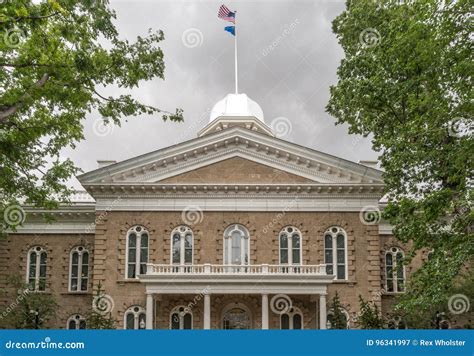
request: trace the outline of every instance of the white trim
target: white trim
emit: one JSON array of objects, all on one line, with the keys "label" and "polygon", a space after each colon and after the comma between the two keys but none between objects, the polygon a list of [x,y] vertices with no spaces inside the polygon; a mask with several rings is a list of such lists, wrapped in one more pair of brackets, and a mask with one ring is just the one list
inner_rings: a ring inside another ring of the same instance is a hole
[{"label": "white trim", "polygon": [[[126,236],[126,243],[125,278],[129,280],[137,279],[140,273],[140,268],[141,260],[140,262],[141,252],[141,237],[145,232],[147,235],[147,263],[149,263],[150,235],[148,231],[144,226],[140,225],[135,225],[129,229]],[[128,268],[129,262],[128,264],[129,254],[129,236],[132,232],[136,234],[136,243],[135,260],[136,258],[135,265],[135,277],[128,277]],[[140,231],[136,231],[137,226],[142,229]]]},{"label": "white trim", "polygon": [[[129,314],[133,314],[134,316],[134,328],[128,330],[134,330],[145,329],[146,327],[146,311],[143,307],[136,305],[130,307],[125,311],[124,316],[124,329],[127,329],[127,315]],[[140,317],[141,313],[145,315],[145,327],[141,328],[140,327]],[[137,312],[133,309],[138,308]]]},{"label": "white trim", "polygon": [[[169,329],[172,330],[178,330],[176,329],[172,329],[172,322],[173,314],[177,313],[179,316],[179,330],[185,330],[184,327],[184,316],[188,313],[191,317],[191,330],[193,329],[194,319],[193,314],[191,309],[183,305],[178,305],[171,310],[169,316]],[[179,311],[180,308],[183,308],[183,312]]]},{"label": "white trim", "polygon": [[[29,276],[31,260],[31,253],[34,252],[36,253],[35,270],[35,276],[34,291],[38,292],[38,291],[42,292],[46,291],[47,270],[48,266],[47,262],[48,254],[45,248],[41,246],[33,246],[28,250],[27,255],[27,261],[26,280],[29,289],[30,287],[30,278]],[[44,290],[40,290],[40,278],[41,257],[42,253],[46,253],[46,261],[45,278],[44,276],[45,283]]]},{"label": "white trim", "polygon": [[[402,262],[403,284],[403,291],[399,291],[398,284],[398,274],[396,256],[399,253],[401,253],[403,259],[405,256],[404,252],[400,247],[393,246],[386,250],[384,254],[385,280],[385,287],[386,293],[391,294],[398,294],[405,293],[406,285],[406,273],[405,266]],[[386,258],[389,253],[392,257],[392,277],[393,291],[388,291],[388,282],[387,265]]]},{"label": "white trim", "polygon": [[[75,292],[79,293],[81,292],[86,293],[89,289],[89,285],[90,279],[89,281],[91,266],[91,258],[89,251],[85,247],[81,245],[82,246],[77,246],[71,249],[69,256],[69,264],[68,287],[68,292]],[[78,274],[77,279],[78,281],[77,286],[77,290],[71,290],[72,270],[72,259],[73,253],[78,252]],[[88,253],[88,264],[87,262],[88,270],[87,268],[88,275],[84,278],[88,280],[87,281],[87,286],[86,290],[81,290],[82,282],[83,253]],[[83,248],[80,252],[79,248]]]},{"label": "white trim", "polygon": [[[86,318],[79,314],[73,314],[75,315],[71,315],[67,320],[66,327],[67,330],[80,330],[80,322],[82,321],[86,322]],[[70,321],[72,321],[73,319],[75,323],[75,327],[74,329],[70,329],[69,326]],[[87,324],[86,327],[87,329]]]},{"label": "white trim", "polygon": [[[170,264],[183,266],[186,265],[192,265],[194,262],[194,235],[193,230],[189,227],[185,225],[180,225],[173,229],[171,233],[170,246]],[[173,237],[177,232],[180,236],[180,263],[173,263]],[[191,235],[192,258],[191,256],[192,261],[189,263],[185,263],[185,237],[189,232]]]},{"label": "white trim", "polygon": [[[240,240],[240,262],[238,265],[250,265],[250,234],[247,228],[241,224],[235,223],[230,225],[225,229],[223,237],[223,259],[224,265],[235,265],[238,264],[232,261],[232,233],[236,231],[242,233]],[[245,256],[247,252],[247,261],[245,261]]]},{"label": "white trim", "polygon": [[[293,312],[290,312],[290,311],[280,314],[280,330],[294,330],[294,315],[300,315],[301,319],[301,330],[305,329],[304,328],[304,317],[302,312],[298,307],[292,306],[289,310],[293,309]],[[287,315],[289,319],[289,328],[287,329],[282,329],[282,319],[283,315]]]},{"label": "white trim", "polygon": [[[335,280],[340,281],[349,281],[348,270],[348,245],[347,232],[341,227],[335,225],[330,227],[324,232],[323,237],[323,246],[324,260],[327,265],[325,252],[326,248],[325,238],[328,233],[332,236],[332,259],[333,275],[335,276]],[[344,261],[345,269],[345,279],[338,279],[337,274],[338,267],[337,256],[337,236],[341,233],[344,237],[344,249],[345,263]],[[334,232],[331,230],[335,228],[338,231]]]},{"label": "white trim", "polygon": [[[291,266],[294,265],[303,265],[302,255],[303,245],[303,236],[300,230],[294,226],[285,226],[280,232],[278,236],[279,250],[279,264],[281,265],[286,264]],[[288,255],[288,263],[281,263],[281,235],[284,233],[288,235],[288,245],[287,249]],[[296,264],[292,262],[293,258],[293,238],[292,238],[295,233],[299,235],[300,244],[299,251],[299,255],[300,262]],[[288,231],[289,227],[295,231],[291,233]]]}]

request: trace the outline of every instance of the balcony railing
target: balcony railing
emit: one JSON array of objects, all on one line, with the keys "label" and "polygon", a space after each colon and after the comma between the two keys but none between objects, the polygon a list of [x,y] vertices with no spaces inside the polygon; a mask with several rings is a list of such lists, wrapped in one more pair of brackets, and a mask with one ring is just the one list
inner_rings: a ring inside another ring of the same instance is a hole
[{"label": "balcony railing", "polygon": [[217,265],[213,264],[191,265],[150,264],[147,264],[147,275],[226,275],[290,275],[326,275],[326,264],[314,265],[270,265],[266,264],[254,265]]}]

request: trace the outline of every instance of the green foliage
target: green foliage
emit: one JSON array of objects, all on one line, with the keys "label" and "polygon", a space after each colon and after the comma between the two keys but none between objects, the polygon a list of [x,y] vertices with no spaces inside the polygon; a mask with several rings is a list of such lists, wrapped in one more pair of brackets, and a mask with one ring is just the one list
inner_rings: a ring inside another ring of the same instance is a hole
[{"label": "green foliage", "polygon": [[403,243],[412,242],[413,250],[407,256],[406,263],[420,249],[433,250],[433,258],[411,277],[407,290],[398,307],[415,314],[446,302],[463,266],[472,264],[474,252],[473,236],[474,214],[472,210],[473,197],[472,180],[474,149],[472,112],[473,108],[472,76],[474,65],[472,60],[471,19],[472,3],[466,0],[450,1],[438,0],[408,1],[382,0],[347,1],[347,9],[333,21],[333,29],[346,55],[338,69],[339,83],[332,87],[327,111],[337,119],[338,124],[348,124],[350,133],[373,136],[373,148],[380,152],[389,203],[383,215],[394,227],[394,235]]},{"label": "green foliage", "polygon": [[86,329],[116,329],[115,320],[112,316],[111,311],[101,310],[100,306],[104,300],[105,294],[100,282],[99,283],[94,293],[93,307],[91,311],[86,315]]},{"label": "green foliage", "polygon": [[58,306],[53,296],[49,293],[30,291],[28,286],[20,276],[15,275],[9,278],[8,283],[8,296],[9,302],[7,306],[0,314],[0,318],[5,327],[20,329],[40,329],[44,328],[48,321],[56,316],[56,311]]},{"label": "green foliage", "polygon": [[[65,147],[74,147],[77,142],[83,139],[83,120],[90,111],[98,112],[105,121],[120,125],[120,119],[124,116],[132,116],[160,114],[164,120],[182,121],[182,111],[178,108],[174,114],[139,102],[129,94],[140,82],[159,78],[164,79],[164,68],[163,51],[157,46],[164,38],[163,31],[151,32],[145,37],[139,37],[132,43],[125,39],[120,39],[113,22],[116,16],[106,0],[48,0],[35,4],[30,0],[3,1],[0,10],[0,212],[3,217],[6,208],[18,204],[19,198],[24,199],[24,203],[49,209],[56,207],[59,202],[66,202],[71,192],[64,183],[79,171],[69,159],[60,159],[60,151]],[[120,88],[123,93],[116,98],[102,93],[105,87]],[[15,227],[16,223],[6,219],[0,226],[0,230]]]},{"label": "green foliage", "polygon": [[360,294],[359,296],[359,305],[360,313],[358,317],[356,322],[360,327],[362,329],[382,329],[384,325],[384,322],[380,312],[376,304],[364,300]]},{"label": "green foliage", "polygon": [[332,300],[331,301],[331,305],[330,307],[331,313],[327,320],[329,320],[331,325],[330,328],[333,329],[347,329],[348,321],[346,316],[343,312],[343,305],[341,304],[339,296],[337,292],[336,293]]}]

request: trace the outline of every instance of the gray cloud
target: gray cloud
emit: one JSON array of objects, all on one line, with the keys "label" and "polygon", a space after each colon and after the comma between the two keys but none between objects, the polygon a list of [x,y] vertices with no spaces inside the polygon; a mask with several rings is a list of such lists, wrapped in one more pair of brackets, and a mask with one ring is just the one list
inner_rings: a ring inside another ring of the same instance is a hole
[{"label": "gray cloud", "polygon": [[[331,29],[331,22],[344,8],[344,1],[340,0],[315,1],[225,1],[228,8],[237,10],[239,73],[239,91],[247,94],[263,108],[267,125],[276,117],[285,117],[291,122],[292,130],[283,139],[354,161],[377,158],[368,139],[348,134],[345,125],[335,126],[335,120],[326,113],[324,109],[329,97],[329,86],[337,82],[336,71],[343,54]],[[161,46],[164,52],[166,66],[165,81],[157,80],[146,82],[132,91],[133,95],[146,103],[171,111],[178,106],[184,110],[185,123],[165,123],[158,117],[125,118],[121,127],[108,128],[105,135],[97,135],[93,124],[101,118],[92,113],[85,122],[85,140],[79,143],[75,149],[64,149],[64,156],[70,157],[84,171],[96,169],[96,159],[122,160],[194,138],[198,130],[208,122],[208,110],[219,100],[234,89],[233,37],[222,29],[227,23],[217,18],[217,10],[223,1],[148,1],[112,0],[111,5],[117,12],[117,27],[122,37],[133,41],[137,35],[145,35],[149,28],[164,30],[165,40]],[[182,42],[183,33],[190,29],[197,29],[197,45],[189,46]],[[103,88],[105,94],[119,94],[118,88]]]}]

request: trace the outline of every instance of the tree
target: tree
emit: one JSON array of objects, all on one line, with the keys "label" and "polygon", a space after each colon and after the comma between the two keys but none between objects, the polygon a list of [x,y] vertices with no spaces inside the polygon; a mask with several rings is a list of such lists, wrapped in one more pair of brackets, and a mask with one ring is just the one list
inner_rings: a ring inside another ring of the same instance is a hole
[{"label": "tree", "polygon": [[[24,214],[19,207],[19,200],[26,204],[49,209],[57,207],[59,202],[67,202],[71,192],[64,182],[79,171],[69,159],[61,160],[59,153],[65,147],[72,147],[83,138],[82,122],[90,111],[98,112],[106,124],[110,122],[119,125],[122,116],[135,116],[161,113],[163,120],[182,121],[182,111],[178,108],[174,114],[142,103],[132,97],[129,92],[143,80],[151,80],[156,77],[164,79],[164,67],[163,54],[158,45],[164,38],[163,31],[151,32],[145,37],[138,37],[134,43],[121,39],[113,23],[115,12],[109,8],[107,0],[49,0],[35,4],[30,0],[6,0],[0,8],[0,191],[0,214],[6,217],[0,226],[0,230],[14,227],[23,221]],[[114,97],[104,94],[104,87],[120,87],[124,94]]]},{"label": "tree", "polygon": [[6,327],[10,327],[18,329],[40,329],[44,327],[50,319],[55,317],[58,306],[54,298],[51,294],[32,291],[28,289],[28,286],[20,276],[14,275],[8,279],[10,293],[6,293],[9,297],[10,302],[4,310],[0,314],[0,319]]},{"label": "tree", "polygon": [[102,288],[100,281],[95,291],[95,295],[93,300],[92,309],[86,316],[86,329],[116,329],[115,320],[112,316],[111,312],[112,306],[111,301],[110,301]]},{"label": "tree", "polygon": [[331,325],[330,328],[333,329],[347,329],[348,321],[346,316],[343,311],[344,309],[340,301],[337,291],[331,302],[331,313],[328,319]]},{"label": "tree", "polygon": [[[394,236],[404,243],[410,242],[412,249],[405,263],[419,250],[433,250],[433,258],[412,276],[405,295],[397,307],[415,313],[441,303],[446,303],[453,285],[466,264],[472,264],[474,248],[473,244],[472,179],[474,150],[473,129],[472,75],[473,69],[470,17],[471,5],[467,0],[449,1],[440,0],[406,1],[385,0],[381,1],[361,0],[347,2],[347,9],[333,21],[333,30],[346,54],[337,71],[339,82],[330,89],[331,95],[326,110],[341,123],[349,124],[349,132],[373,137],[373,147],[380,155],[389,203],[382,214],[394,227]],[[442,262],[441,270],[435,267]]]},{"label": "tree", "polygon": [[365,301],[361,295],[359,295],[359,306],[360,312],[356,322],[363,329],[382,329],[384,324],[383,319],[376,304]]}]

